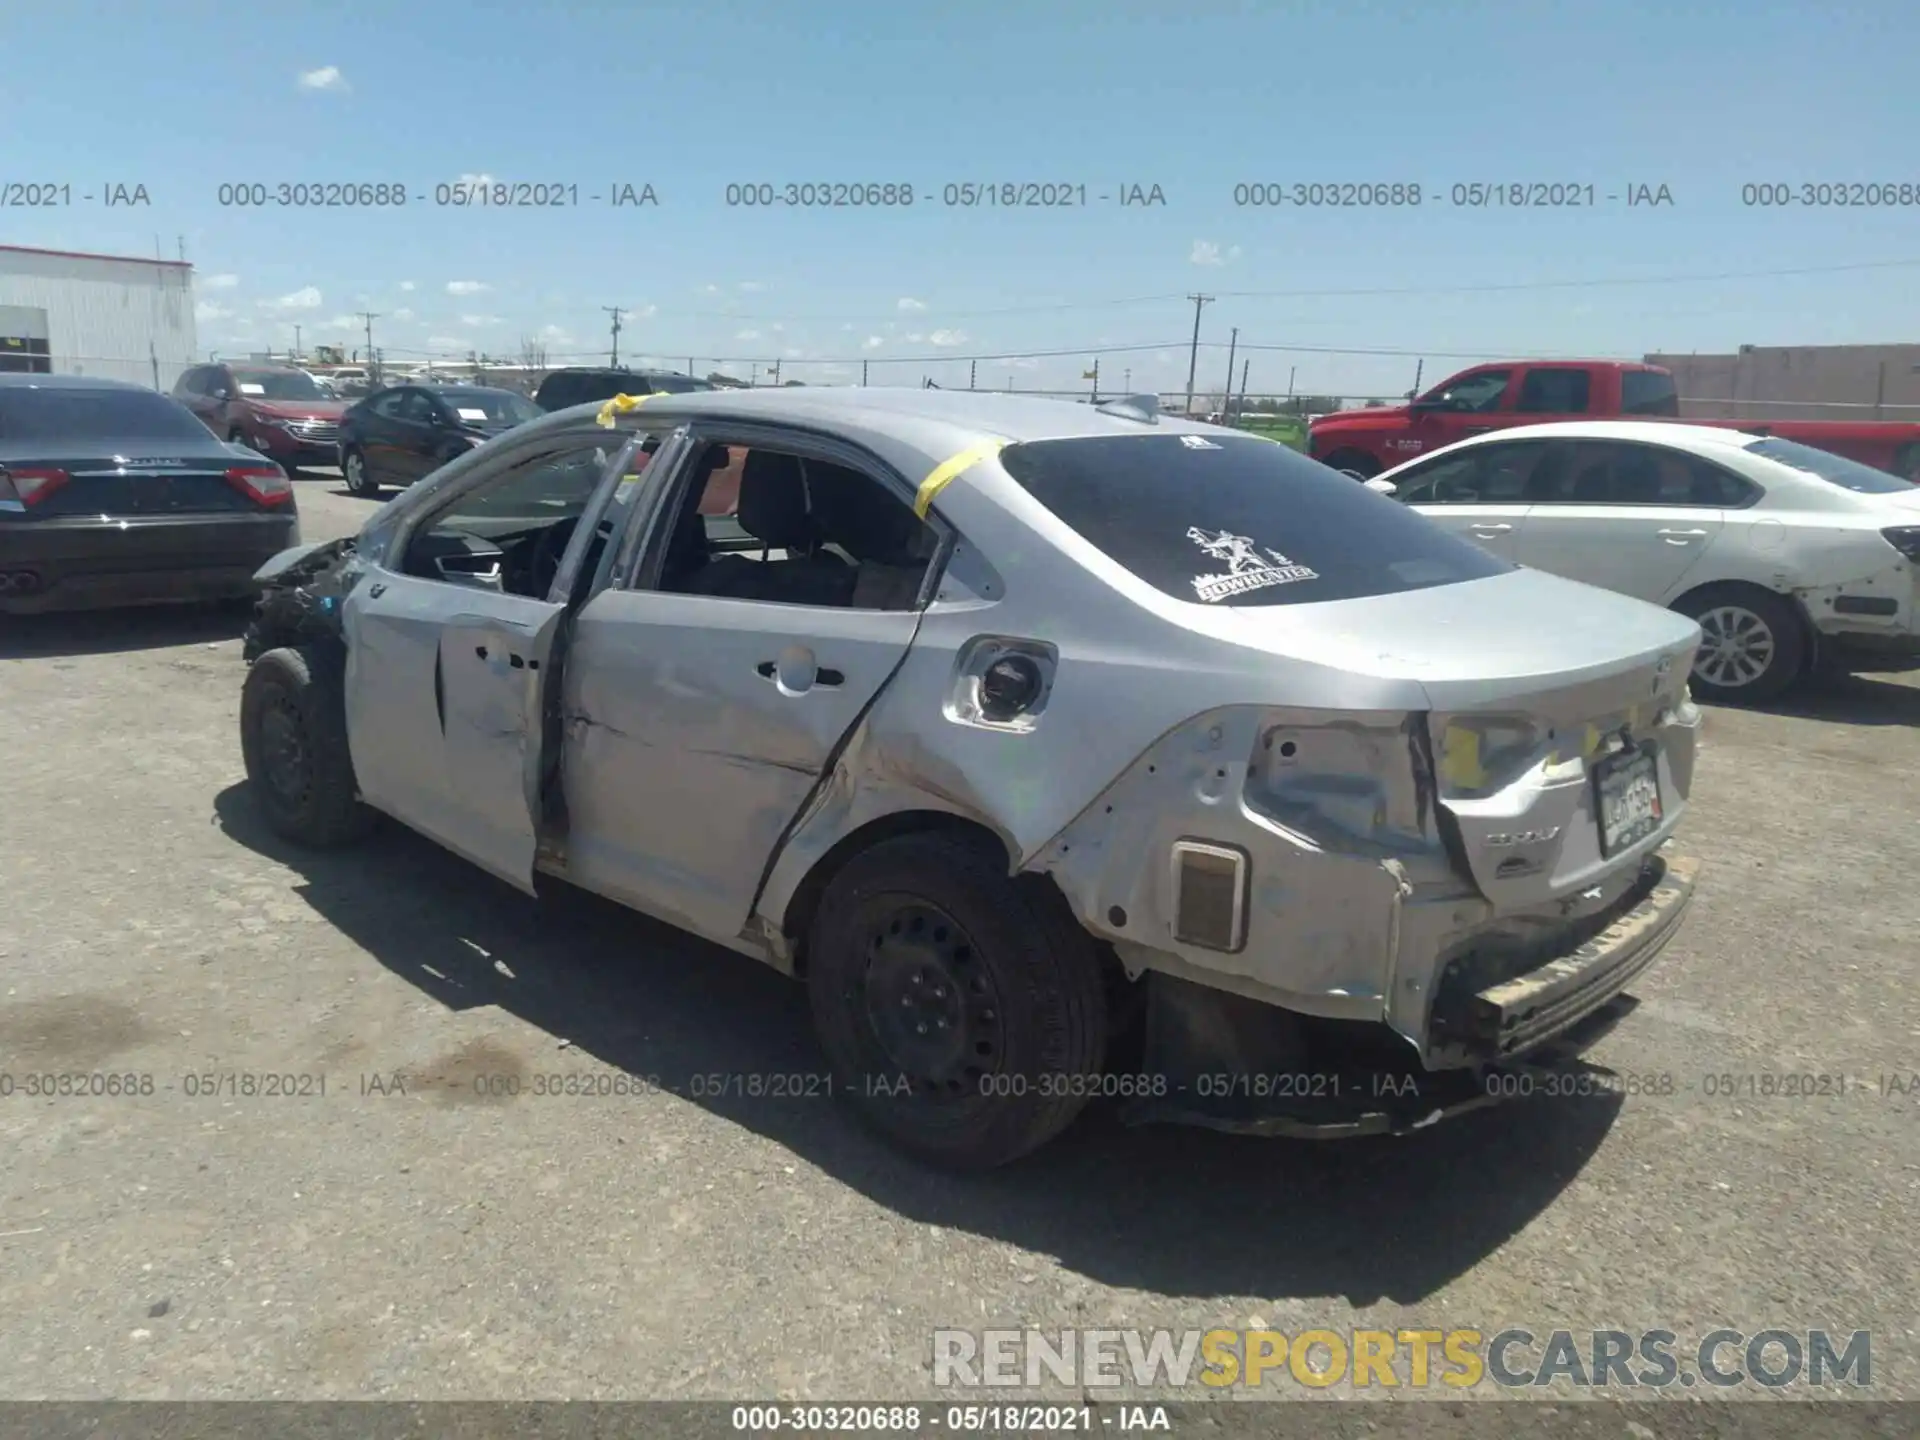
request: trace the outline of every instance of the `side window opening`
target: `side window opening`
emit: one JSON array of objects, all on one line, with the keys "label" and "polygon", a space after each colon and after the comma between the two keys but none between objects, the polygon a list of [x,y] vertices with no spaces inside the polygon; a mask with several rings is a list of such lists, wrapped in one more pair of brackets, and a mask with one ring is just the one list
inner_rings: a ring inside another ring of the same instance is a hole
[{"label": "side window opening", "polygon": [[1477,372],[1425,397],[1425,403],[1443,411],[1469,413],[1486,413],[1496,410],[1510,380],[1511,372],[1507,370]]},{"label": "side window opening", "polygon": [[1393,497],[1407,504],[1520,504],[1526,501],[1529,478],[1546,447],[1538,441],[1477,446],[1465,453],[1440,460],[1410,479]]},{"label": "side window opening", "polygon": [[546,598],[575,529],[619,447],[610,441],[575,445],[529,457],[497,477],[457,497],[413,534],[399,568],[404,574],[531,598]]},{"label": "side window opening", "polygon": [[1575,368],[1535,368],[1526,371],[1516,408],[1519,412],[1539,414],[1585,414],[1590,407],[1591,376],[1587,370]]},{"label": "side window opening", "polygon": [[674,593],[834,608],[902,610],[915,608],[926,572],[938,547],[934,531],[902,500],[873,477],[852,468],[773,449],[714,443],[700,460],[667,544],[659,589]]}]

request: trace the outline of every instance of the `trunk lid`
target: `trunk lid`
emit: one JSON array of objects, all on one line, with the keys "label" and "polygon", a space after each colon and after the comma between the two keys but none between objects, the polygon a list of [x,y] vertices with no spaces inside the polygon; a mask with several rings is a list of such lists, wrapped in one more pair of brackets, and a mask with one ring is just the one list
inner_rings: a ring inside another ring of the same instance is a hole
[{"label": "trunk lid", "polygon": [[230,470],[267,468],[267,462],[256,459],[249,464],[235,455],[190,454],[136,459],[100,453],[64,454],[12,460],[0,453],[0,463],[22,473],[57,472],[65,477],[16,515],[47,518],[57,517],[150,518],[205,513],[249,513],[264,508],[227,477]]},{"label": "trunk lid", "polygon": [[[1411,709],[1424,710],[1438,810],[1457,864],[1499,912],[1538,907],[1632,870],[1673,831],[1687,800],[1698,716],[1684,690],[1700,635],[1691,619],[1643,602],[1529,569],[1485,579],[1330,604],[1206,611],[1208,631],[1389,683],[1378,692],[1383,701],[1397,689]],[[1598,772],[1610,769],[1615,819],[1639,806],[1639,826],[1611,845],[1604,842]],[[1650,770],[1629,775],[1631,757],[1642,753]]]}]

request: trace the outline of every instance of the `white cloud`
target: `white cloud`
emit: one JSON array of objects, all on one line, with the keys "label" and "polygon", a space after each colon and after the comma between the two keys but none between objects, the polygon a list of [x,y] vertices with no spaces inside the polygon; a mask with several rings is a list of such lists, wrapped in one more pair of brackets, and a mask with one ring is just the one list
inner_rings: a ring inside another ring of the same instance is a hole
[{"label": "white cloud", "polygon": [[391,318],[397,321],[410,322],[416,318],[416,313],[410,308],[404,307],[391,312]]},{"label": "white cloud", "polygon": [[403,292],[411,292],[415,290],[417,284],[412,280],[404,280],[399,283],[398,288]]},{"label": "white cloud", "polygon": [[499,317],[481,314],[465,314],[459,317],[462,324],[475,328],[484,328],[494,326],[502,323]]},{"label": "white cloud", "polygon": [[769,327],[773,332],[778,333],[784,332],[784,324],[776,322]]},{"label": "white cloud", "polygon": [[761,331],[750,329],[745,329],[736,333],[734,339],[742,341],[754,341],[761,339]]},{"label": "white cloud", "polygon": [[486,283],[468,280],[449,281],[446,286],[446,294],[457,296],[464,296],[482,293],[490,288]]},{"label": "white cloud", "polygon": [[495,177],[488,173],[482,172],[465,172],[458,176],[455,183],[460,186],[471,187],[482,187],[489,186],[495,183]]},{"label": "white cloud", "polygon": [[886,343],[882,337],[877,335],[873,335],[867,337],[863,344],[863,348],[869,350],[879,348]]},{"label": "white cloud", "polygon": [[1216,267],[1224,265],[1238,258],[1241,253],[1240,247],[1234,246],[1224,251],[1218,243],[1205,240],[1195,240],[1189,256],[1190,263],[1197,265]]},{"label": "white cloud", "polygon": [[925,338],[924,335],[918,332],[908,332],[904,337],[909,343],[919,343]]},{"label": "white cloud", "polygon": [[200,278],[199,282],[202,287],[209,290],[217,290],[230,289],[237,287],[239,283],[239,276],[230,273],[208,275]]},{"label": "white cloud", "polygon": [[842,332],[850,332],[854,331],[855,327],[852,323],[843,323],[840,328]]},{"label": "white cloud", "polygon": [[1018,370],[1033,370],[1038,368],[1040,363],[1037,359],[1024,357],[1007,359],[1003,363],[1009,367]]},{"label": "white cloud", "polygon": [[942,329],[934,331],[930,338],[934,346],[949,347],[964,343],[968,337],[964,331],[949,329]]},{"label": "white cloud", "polygon": [[784,353],[784,358],[791,359],[796,359],[803,358],[805,353],[804,350],[796,348],[789,348]]},{"label": "white cloud", "polygon": [[467,343],[463,337],[429,336],[427,342],[428,346],[440,349],[450,349],[459,350],[465,348]]},{"label": "white cloud", "polygon": [[297,309],[304,310],[318,308],[322,302],[321,292],[312,285],[270,301],[262,302],[269,308],[288,310]]},{"label": "white cloud", "polygon": [[573,338],[570,332],[555,324],[547,324],[538,333],[538,339],[554,344],[566,344],[571,343]]},{"label": "white cloud", "polygon": [[763,291],[766,287],[763,282],[751,281],[743,281],[738,284],[737,289],[744,293],[752,293]]},{"label": "white cloud", "polygon": [[363,323],[360,316],[348,314],[335,316],[315,327],[338,331],[357,331],[362,329]]},{"label": "white cloud", "polygon": [[701,293],[708,295],[716,295],[721,293],[721,287],[716,284],[707,284],[703,288]]},{"label": "white cloud", "polygon": [[902,312],[912,312],[923,311],[927,309],[925,302],[911,297],[902,297],[897,302],[897,309]]},{"label": "white cloud", "polygon": [[651,317],[657,313],[658,307],[654,304],[649,304],[642,307],[629,311],[626,318],[637,319],[643,319]]},{"label": "white cloud", "polygon": [[1155,361],[1161,364],[1169,364],[1173,363],[1175,358],[1171,352],[1165,351],[1156,351],[1154,355]]},{"label": "white cloud", "polygon": [[194,313],[197,321],[210,322],[230,318],[234,312],[211,302],[203,301],[196,304]]},{"label": "white cloud", "polygon": [[299,73],[299,88],[312,91],[344,91],[350,89],[339,67],[330,65]]}]

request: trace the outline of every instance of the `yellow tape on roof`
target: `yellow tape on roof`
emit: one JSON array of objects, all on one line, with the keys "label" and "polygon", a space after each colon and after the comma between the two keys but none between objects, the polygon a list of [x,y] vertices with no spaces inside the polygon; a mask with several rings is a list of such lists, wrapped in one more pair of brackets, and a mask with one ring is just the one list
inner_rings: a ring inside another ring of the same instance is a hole
[{"label": "yellow tape on roof", "polygon": [[652,394],[637,396],[622,393],[613,397],[602,406],[596,417],[599,425],[608,428],[613,428],[616,415],[629,412],[652,398]]},{"label": "yellow tape on roof", "polygon": [[924,520],[935,497],[953,480],[979,462],[997,455],[1007,445],[1007,441],[995,438],[980,442],[943,462],[928,475],[918,488],[913,508],[916,515]]}]

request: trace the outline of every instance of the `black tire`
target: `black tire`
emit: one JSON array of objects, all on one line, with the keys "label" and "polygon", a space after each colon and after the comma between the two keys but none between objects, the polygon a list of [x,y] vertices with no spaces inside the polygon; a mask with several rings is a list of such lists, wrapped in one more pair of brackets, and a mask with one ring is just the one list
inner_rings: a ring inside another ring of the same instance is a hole
[{"label": "black tire", "polygon": [[347,488],[351,494],[364,497],[378,497],[382,488],[367,466],[364,454],[358,447],[350,446],[342,451],[341,466]]},{"label": "black tire", "polygon": [[[852,859],[829,884],[810,929],[807,979],[815,1025],[838,1089],[873,1128],[899,1148],[942,1167],[959,1170],[993,1169],[1026,1155],[1066,1129],[1099,1086],[1107,1035],[1105,982],[1096,951],[1056,890],[1032,877],[1009,878],[1003,858],[958,836],[920,833],[884,841]],[[942,1045],[952,1051],[935,1062],[923,1052]]]},{"label": "black tire", "polygon": [[1384,468],[1377,459],[1361,451],[1341,450],[1329,455],[1321,462],[1361,482],[1378,476]]},{"label": "black tire", "polygon": [[375,812],[360,802],[349,750],[340,662],[310,646],[270,649],[251,665],[243,685],[240,714],[242,750],[248,779],[267,821],[276,834],[305,846],[326,849],[364,838],[378,820]]},{"label": "black tire", "polygon": [[1777,697],[1799,681],[1807,668],[1808,641],[1802,617],[1786,599],[1756,586],[1729,584],[1708,586],[1684,598],[1674,607],[1700,624],[1705,635],[1689,683],[1697,698],[1734,705],[1762,703]]}]

